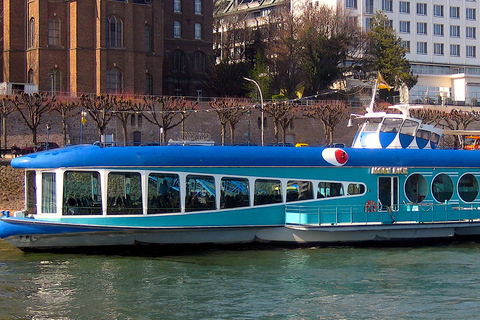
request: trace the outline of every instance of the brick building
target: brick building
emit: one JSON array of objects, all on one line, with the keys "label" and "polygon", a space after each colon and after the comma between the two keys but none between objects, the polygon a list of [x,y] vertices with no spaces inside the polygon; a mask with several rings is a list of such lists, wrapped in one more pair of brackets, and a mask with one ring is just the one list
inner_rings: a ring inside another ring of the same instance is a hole
[{"label": "brick building", "polygon": [[[195,88],[185,87],[181,92],[174,87],[164,92],[163,78],[167,76],[167,83],[172,72],[170,69],[180,65],[170,63],[172,52],[177,49],[190,59],[201,54],[204,63],[212,53],[212,37],[211,33],[212,9],[211,4],[207,5],[200,0],[184,0],[183,12],[173,12],[174,0],[168,2],[147,0],[69,0],[0,0],[3,8],[4,18],[0,26],[3,37],[0,43],[2,72],[0,82],[33,83],[37,84],[40,91],[75,93],[114,93],[118,92],[142,94],[169,94],[196,95],[199,86],[205,78],[205,64],[194,74],[184,74],[189,70],[184,67],[182,75],[185,83],[196,84]],[[174,21],[179,21],[185,25],[181,37],[174,37]],[[200,39],[194,32],[200,27]]]}]

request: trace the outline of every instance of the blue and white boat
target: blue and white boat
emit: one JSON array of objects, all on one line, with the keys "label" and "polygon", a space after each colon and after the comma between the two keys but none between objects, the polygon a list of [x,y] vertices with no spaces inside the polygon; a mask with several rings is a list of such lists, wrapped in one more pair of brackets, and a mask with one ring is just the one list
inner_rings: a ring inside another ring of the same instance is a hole
[{"label": "blue and white boat", "polygon": [[65,249],[120,248],[145,245],[239,244],[262,243],[293,245],[362,244],[449,240],[458,237],[480,237],[480,198],[479,194],[480,156],[474,151],[436,149],[443,131],[410,117],[407,106],[398,106],[402,114],[368,112],[364,115],[354,115],[359,127],[351,148],[211,146],[167,146],[103,147],[92,145],[71,146],[27,155],[13,159],[11,165],[25,170],[26,194],[26,207],[24,211],[3,214],[0,220],[0,238],[23,250],[30,251]]}]

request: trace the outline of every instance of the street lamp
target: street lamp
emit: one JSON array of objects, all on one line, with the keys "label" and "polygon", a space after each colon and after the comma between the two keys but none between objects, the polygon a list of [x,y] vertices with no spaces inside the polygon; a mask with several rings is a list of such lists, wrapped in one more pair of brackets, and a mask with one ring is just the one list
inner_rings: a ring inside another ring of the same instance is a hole
[{"label": "street lamp", "polygon": [[46,141],[45,150],[48,150],[49,142],[49,135],[51,128],[50,124],[47,123],[46,126]]},{"label": "street lamp", "polygon": [[261,103],[261,145],[264,146],[264,110],[263,97],[261,89],[259,85],[255,80],[248,78],[244,77],[245,80],[248,81],[253,82],[256,86],[259,92]]}]

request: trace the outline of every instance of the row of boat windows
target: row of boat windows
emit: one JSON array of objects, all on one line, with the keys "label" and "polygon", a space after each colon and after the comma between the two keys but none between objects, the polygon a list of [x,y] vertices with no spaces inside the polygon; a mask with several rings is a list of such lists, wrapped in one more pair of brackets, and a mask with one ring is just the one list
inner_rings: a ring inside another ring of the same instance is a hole
[{"label": "row of boat windows", "polygon": [[433,142],[438,143],[440,136],[436,133],[420,129],[417,130],[419,123],[408,119],[396,118],[367,118],[365,121],[364,126],[359,126],[359,133],[363,128],[363,132],[376,132],[380,126],[380,132],[387,133],[398,133],[411,136],[415,136],[418,138],[432,141]]},{"label": "row of boat windows", "polygon": [[[412,174],[407,179],[405,185],[405,194],[409,201],[413,203],[420,203],[425,200],[429,193],[429,185],[426,178],[420,174]],[[431,194],[435,200],[441,203],[448,201],[453,197],[455,189],[454,182],[449,175],[442,173],[434,177],[431,186]],[[475,200],[479,193],[479,183],[477,177],[472,174],[465,174],[460,177],[457,186],[457,192],[460,199],[465,202],[471,202]]]},{"label": "row of boat windows", "polygon": [[[366,190],[365,184],[355,183],[343,183],[322,181],[317,182],[301,180],[251,179],[236,177],[221,177],[218,190],[214,176],[189,174],[182,178],[178,174],[164,173],[148,173],[145,194],[142,182],[142,174],[135,172],[109,172],[107,176],[106,193],[106,215],[143,214],[143,197],[147,196],[147,214],[181,212],[183,207],[185,212],[234,208],[306,200],[363,194]],[[62,215],[101,215],[103,211],[102,199],[101,174],[96,171],[65,171],[63,178],[63,194]],[[43,213],[57,213],[57,199],[56,172],[42,172],[41,209]],[[32,178],[26,181],[36,181]],[[34,199],[27,201],[35,203]],[[249,192],[253,187],[253,193]]]}]

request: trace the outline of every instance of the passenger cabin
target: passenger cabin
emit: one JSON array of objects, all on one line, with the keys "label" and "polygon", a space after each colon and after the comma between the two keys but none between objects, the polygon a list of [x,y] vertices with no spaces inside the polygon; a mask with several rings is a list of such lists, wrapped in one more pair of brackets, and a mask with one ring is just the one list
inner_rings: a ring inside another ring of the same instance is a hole
[{"label": "passenger cabin", "polygon": [[[402,114],[388,114],[384,112],[369,112],[364,115],[352,115],[354,119],[359,120],[358,130],[352,145],[353,148],[382,148],[405,149],[435,149],[437,146],[442,135],[442,129],[436,128],[434,126],[423,124],[421,120],[410,117],[409,110],[410,107],[406,105],[397,105],[389,108],[399,109]],[[351,127],[351,120],[349,124]]]}]

